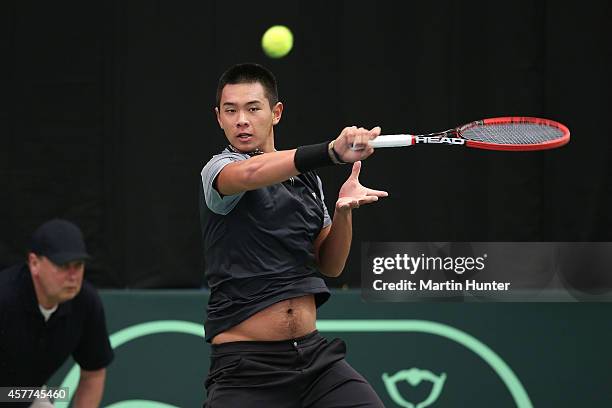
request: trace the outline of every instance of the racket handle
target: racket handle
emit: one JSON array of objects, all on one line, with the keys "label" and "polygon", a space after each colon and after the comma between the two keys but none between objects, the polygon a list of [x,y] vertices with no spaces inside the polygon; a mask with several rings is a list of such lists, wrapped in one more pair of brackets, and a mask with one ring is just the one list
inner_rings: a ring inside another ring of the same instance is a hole
[{"label": "racket handle", "polygon": [[399,134],[395,135],[382,135],[377,137],[373,140],[369,141],[369,145],[375,148],[392,147],[404,147],[413,145],[413,135],[405,134]]}]

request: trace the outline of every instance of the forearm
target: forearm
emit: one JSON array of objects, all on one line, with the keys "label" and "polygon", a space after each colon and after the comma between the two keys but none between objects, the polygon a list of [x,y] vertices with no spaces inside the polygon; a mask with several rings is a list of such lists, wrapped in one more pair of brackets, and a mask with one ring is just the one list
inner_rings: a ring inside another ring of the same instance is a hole
[{"label": "forearm", "polygon": [[105,369],[94,371],[87,371],[81,370],[81,374],[78,387],[75,393],[73,407],[78,408],[87,408],[98,407],[102,399],[105,379]]},{"label": "forearm", "polygon": [[325,275],[331,277],[338,277],[342,272],[349,254],[352,240],[352,210],[348,209],[336,209],[333,219],[329,234],[321,245],[319,256],[319,270]]},{"label": "forearm", "polygon": [[299,174],[294,163],[295,149],[267,153],[252,157],[247,160],[236,162],[226,166],[218,176],[217,185],[220,192],[225,195],[232,195],[240,192],[252,190],[279,183]]}]

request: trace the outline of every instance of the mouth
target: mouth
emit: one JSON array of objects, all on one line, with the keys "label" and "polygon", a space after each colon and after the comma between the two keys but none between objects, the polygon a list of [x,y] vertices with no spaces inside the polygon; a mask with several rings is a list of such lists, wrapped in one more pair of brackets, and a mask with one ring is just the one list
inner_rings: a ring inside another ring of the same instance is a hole
[{"label": "mouth", "polygon": [[237,135],[237,139],[242,142],[247,142],[251,140],[252,140],[253,135],[249,133],[240,133]]}]

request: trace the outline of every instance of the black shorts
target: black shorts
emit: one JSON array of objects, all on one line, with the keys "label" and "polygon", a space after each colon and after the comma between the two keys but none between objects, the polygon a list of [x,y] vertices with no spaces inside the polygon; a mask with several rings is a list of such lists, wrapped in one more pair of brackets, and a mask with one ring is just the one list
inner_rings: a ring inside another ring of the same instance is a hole
[{"label": "black shorts", "polygon": [[206,381],[207,397],[204,407],[209,408],[275,407],[284,408],[328,407],[341,408],[376,408],[385,407],[369,383],[344,360],[346,349],[343,341],[336,339],[330,342],[316,331],[299,339],[280,341],[232,342],[212,346],[210,371]]}]

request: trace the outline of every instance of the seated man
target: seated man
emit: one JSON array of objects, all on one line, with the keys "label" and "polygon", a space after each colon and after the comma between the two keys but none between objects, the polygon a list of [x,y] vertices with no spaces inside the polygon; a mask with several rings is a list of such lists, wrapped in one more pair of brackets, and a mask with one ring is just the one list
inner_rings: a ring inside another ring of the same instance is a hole
[{"label": "seated man", "polygon": [[102,303],[94,287],[83,279],[85,262],[89,258],[81,231],[76,225],[64,220],[55,219],[45,223],[34,232],[25,263],[16,265],[0,272],[0,387],[39,387],[45,384],[71,354],[81,368],[79,385],[76,390],[69,390],[75,407],[98,407],[102,398],[106,368],[113,359],[113,352],[109,342]]}]

